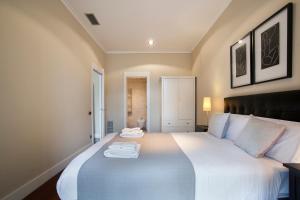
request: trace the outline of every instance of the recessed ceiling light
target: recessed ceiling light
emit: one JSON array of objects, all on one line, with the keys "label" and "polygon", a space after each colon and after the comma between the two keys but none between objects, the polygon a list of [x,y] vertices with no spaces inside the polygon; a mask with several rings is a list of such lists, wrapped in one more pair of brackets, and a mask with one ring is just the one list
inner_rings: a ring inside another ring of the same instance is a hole
[{"label": "recessed ceiling light", "polygon": [[239,40],[238,43],[241,44],[243,43],[243,40]]},{"label": "recessed ceiling light", "polygon": [[154,40],[153,39],[149,39],[148,42],[148,43],[151,48],[154,44]]}]

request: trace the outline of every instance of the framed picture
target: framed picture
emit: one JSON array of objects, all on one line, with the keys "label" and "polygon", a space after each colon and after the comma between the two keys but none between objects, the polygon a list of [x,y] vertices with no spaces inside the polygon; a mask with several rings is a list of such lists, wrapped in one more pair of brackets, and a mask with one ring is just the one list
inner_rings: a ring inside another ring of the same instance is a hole
[{"label": "framed picture", "polygon": [[293,8],[292,3],[289,3],[253,30],[253,44],[254,58],[253,62],[254,78],[254,83],[259,83],[292,77],[292,23]]},{"label": "framed picture", "polygon": [[252,34],[251,32],[230,47],[231,70],[231,88],[235,88],[244,86],[252,84],[251,74],[252,70],[251,68],[252,62]]}]

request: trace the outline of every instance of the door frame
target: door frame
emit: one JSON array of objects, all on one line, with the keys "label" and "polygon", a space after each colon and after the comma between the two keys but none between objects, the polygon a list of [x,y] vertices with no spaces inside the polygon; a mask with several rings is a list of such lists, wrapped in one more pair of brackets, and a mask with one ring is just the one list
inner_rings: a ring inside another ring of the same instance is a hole
[{"label": "door frame", "polygon": [[123,85],[124,86],[123,89],[123,116],[124,120],[123,122],[124,128],[127,127],[127,87],[127,78],[146,78],[146,84],[147,104],[146,102],[147,108],[146,107],[147,111],[146,127],[146,131],[149,132],[150,132],[150,109],[150,72],[124,72]]},{"label": "door frame", "polygon": [[99,93],[101,97],[101,106],[100,104],[101,109],[102,113],[101,111],[102,126],[100,130],[100,139],[104,137],[105,135],[105,108],[104,87],[105,82],[104,79],[104,70],[103,68],[99,68],[96,64],[92,64],[91,69],[91,73],[90,71],[91,77],[91,110],[92,124],[91,122],[92,130],[91,137],[90,137],[93,143],[95,143],[95,139],[94,122],[95,118],[94,111],[94,101],[93,82],[93,74],[94,72],[101,76],[102,76],[101,85],[101,89]]}]

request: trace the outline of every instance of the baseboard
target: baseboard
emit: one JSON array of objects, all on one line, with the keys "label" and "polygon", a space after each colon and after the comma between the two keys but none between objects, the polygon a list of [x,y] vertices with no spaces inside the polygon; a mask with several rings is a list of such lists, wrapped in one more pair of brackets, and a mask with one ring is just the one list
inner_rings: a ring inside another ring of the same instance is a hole
[{"label": "baseboard", "polygon": [[58,173],[64,169],[73,158],[86,149],[90,146],[91,146],[91,143],[90,143],[77,151],[47,170],[18,188],[14,191],[2,198],[2,200],[21,200],[39,187]]}]

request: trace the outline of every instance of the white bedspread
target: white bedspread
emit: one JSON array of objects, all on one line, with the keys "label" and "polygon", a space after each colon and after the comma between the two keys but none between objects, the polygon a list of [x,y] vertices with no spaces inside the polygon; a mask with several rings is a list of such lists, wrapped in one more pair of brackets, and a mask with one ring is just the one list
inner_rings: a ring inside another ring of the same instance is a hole
[{"label": "white bedspread", "polygon": [[112,139],[116,134],[117,133],[111,133],[113,134],[109,134],[102,139],[102,141],[95,144],[80,154],[74,159],[70,162],[70,163],[65,169],[59,179],[57,183],[57,191],[60,198],[60,199],[65,200],[77,200],[77,177],[80,169],[83,164],[98,151],[101,147]]},{"label": "white bedspread", "polygon": [[[172,135],[180,147],[192,162],[196,176],[196,200],[273,200],[277,199],[279,191],[284,195],[280,196],[286,196],[288,188],[287,181],[288,171],[277,161],[266,158],[255,159],[234,145],[231,141],[224,139],[218,139],[206,133],[173,133]],[[80,167],[106,143],[110,141],[116,134],[109,134],[100,142],[95,144],[75,158],[63,172],[57,184],[57,190],[61,199],[66,200],[77,200],[77,177]]]},{"label": "white bedspread", "polygon": [[[281,186],[281,183],[287,178],[288,170],[282,166],[282,164],[274,160],[267,158],[254,158],[233,144],[230,140],[224,139],[219,139],[206,133],[196,133],[192,134],[174,133],[173,136],[177,143],[189,158],[193,164],[196,176],[196,200],[266,200],[273,200],[277,199],[281,187],[286,190],[287,186]],[[286,180],[284,184],[287,184]]]}]

